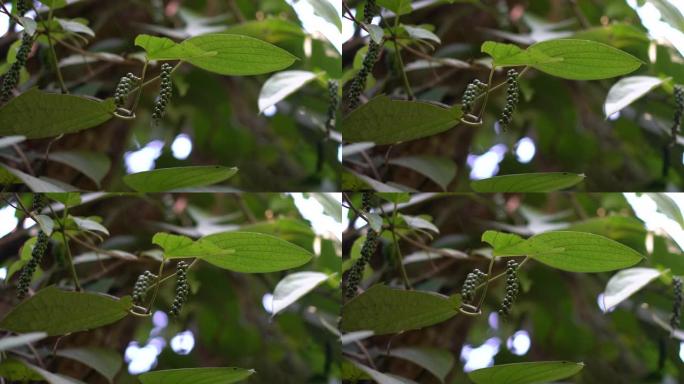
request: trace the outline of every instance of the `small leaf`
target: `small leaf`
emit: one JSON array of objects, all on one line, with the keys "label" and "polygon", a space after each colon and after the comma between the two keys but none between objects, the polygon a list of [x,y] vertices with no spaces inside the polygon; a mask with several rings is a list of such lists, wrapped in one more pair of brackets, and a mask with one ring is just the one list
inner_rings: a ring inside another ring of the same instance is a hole
[{"label": "small leaf", "polygon": [[67,165],[79,171],[92,180],[99,188],[101,180],[108,174],[111,164],[110,159],[103,153],[84,151],[61,151],[59,152],[54,152],[49,154],[49,160],[56,161]]},{"label": "small leaf", "polygon": [[606,286],[603,298],[604,300],[604,311],[607,311],[616,306],[660,276],[667,271],[661,271],[651,268],[631,268],[629,269],[621,270],[611,277]]},{"label": "small leaf", "polygon": [[453,356],[448,350],[432,348],[414,348],[398,348],[390,350],[388,354],[389,356],[401,358],[409,361],[422,367],[434,375],[443,383],[451,370],[455,364],[455,360]]},{"label": "small leaf", "polygon": [[401,214],[400,215],[409,227],[416,229],[428,230],[438,234],[440,233],[439,229],[431,222],[422,217],[416,216],[412,216]]},{"label": "small leaf", "polygon": [[505,233],[497,231],[489,230],[484,232],[482,236],[482,241],[487,243],[491,245],[494,251],[494,255],[497,256],[501,251],[520,243],[526,241],[521,237],[515,234]]},{"label": "small leaf", "polygon": [[468,373],[468,377],[476,384],[527,384],[552,382],[570,377],[576,374],[583,369],[584,364],[564,361],[546,361],[544,362],[532,362],[497,365],[487,368],[479,369]]},{"label": "small leaf", "polygon": [[342,307],[341,331],[348,332],[366,330],[372,331],[377,335],[397,333],[404,331],[418,329],[442,322],[458,314],[460,302],[459,296],[448,297],[430,292],[395,289],[380,284],[375,285],[365,292],[351,300]]},{"label": "small leaf", "polygon": [[64,30],[69,32],[76,33],[81,33],[95,38],[95,32],[90,28],[86,25],[82,23],[77,20],[71,20],[58,18],[54,18]]},{"label": "small leaf", "polygon": [[440,38],[430,31],[424,28],[416,26],[407,25],[403,25],[403,27],[411,38],[421,40],[427,40],[432,41],[438,44],[442,44]]},{"label": "small leaf", "polygon": [[667,79],[662,79],[650,76],[634,76],[621,79],[612,86],[609,91],[604,104],[604,112],[606,117],[608,117],[624,108],[630,104],[648,93],[654,88],[662,84]]},{"label": "small leaf", "polygon": [[507,44],[490,41],[485,41],[481,47],[481,51],[490,55],[493,59],[493,64],[496,66],[514,66],[531,65],[546,62],[560,61],[560,59],[552,58],[538,52],[537,53],[531,52],[528,50],[523,50],[515,44]]},{"label": "small leaf", "polygon": [[342,32],[342,23],[341,18],[334,6],[333,6],[329,0],[306,0],[310,3],[314,10],[314,13],[337,27],[340,32]]},{"label": "small leaf", "polygon": [[210,255],[215,258],[220,257],[224,257],[235,253],[235,250],[221,248],[210,242],[203,239],[195,241],[185,236],[176,235],[162,232],[154,235],[152,242],[158,245],[164,249],[164,259],[188,258],[192,257],[201,258],[205,258]]},{"label": "small leaf", "polygon": [[181,167],[158,169],[126,175],[123,179],[124,183],[133,189],[139,192],[165,192],[184,188],[204,186],[215,184],[226,180],[232,176],[238,171],[235,167],[231,168],[220,166],[190,166],[186,167]]},{"label": "small leaf", "polygon": [[74,348],[58,350],[55,354],[58,356],[65,357],[82,363],[93,369],[105,377],[111,383],[121,368],[123,363],[121,356],[115,351],[109,349],[95,348]]},{"label": "small leaf", "polygon": [[411,3],[411,0],[376,0],[377,4],[393,12],[399,16],[405,14],[411,13],[413,10]]},{"label": "small leaf", "polygon": [[33,19],[26,17],[20,17],[18,18],[25,30],[29,35],[34,35],[36,31],[37,27],[37,23]]},{"label": "small leaf", "polygon": [[147,372],[138,377],[142,384],[192,384],[196,383],[209,384],[227,384],[236,383],[245,380],[256,371],[240,368],[231,367],[211,368],[193,368],[177,369]]},{"label": "small leaf", "polygon": [[204,70],[224,75],[242,76],[268,73],[278,71],[290,66],[298,59],[288,52],[272,44],[247,36],[219,33],[202,35],[190,38],[181,44],[190,44],[206,52],[215,52],[215,55],[207,56],[192,57],[185,59],[190,63]]},{"label": "small leaf", "polygon": [[89,218],[77,217],[71,217],[71,218],[79,229],[85,231],[93,231],[102,233],[106,235],[109,235],[108,229],[98,222],[94,220]]},{"label": "small leaf", "polygon": [[373,24],[366,24],[366,28],[368,29],[370,38],[377,44],[381,44],[382,41],[384,36],[384,31],[380,26]]},{"label": "small leaf", "polygon": [[16,347],[26,345],[45,338],[48,335],[44,332],[34,332],[13,336],[7,336],[1,339],[0,340],[0,352],[3,351],[15,348]]},{"label": "small leaf", "polygon": [[388,163],[405,167],[417,172],[431,179],[443,189],[441,190],[446,190],[449,183],[453,180],[456,175],[457,169],[453,161],[446,158],[437,157],[435,156],[426,155],[422,156],[411,156],[391,159]]},{"label": "small leaf", "polygon": [[221,268],[244,273],[266,273],[296,268],[310,261],[313,255],[301,247],[276,237],[259,233],[243,232],[224,232],[203,237],[200,241],[206,241],[224,250],[228,249],[233,250],[233,254],[225,255],[208,254],[200,258]]},{"label": "small leaf", "polygon": [[35,219],[43,232],[48,236],[50,236],[51,235],[54,228],[54,222],[49,216],[43,215],[34,215]]},{"label": "small leaf", "polygon": [[48,336],[64,335],[70,333],[88,330],[103,326],[117,321],[125,317],[132,305],[131,298],[127,296],[120,299],[96,293],[76,292],[67,292],[52,286],[43,289],[11,310],[0,322],[0,328],[14,332],[46,332]]},{"label": "small leaf", "polygon": [[317,77],[315,73],[307,71],[296,70],[294,71],[285,71],[277,73],[268,79],[262,86],[258,101],[259,111],[261,113],[268,108],[285,99],[286,97],[295,92]]},{"label": "small leaf", "polygon": [[146,51],[148,60],[185,60],[192,57],[214,56],[217,52],[205,51],[197,47],[190,43],[183,43],[179,44],[168,38],[141,34],[136,37],[135,41],[135,45],[142,48]]},{"label": "small leaf", "polygon": [[348,114],[342,123],[342,132],[345,142],[372,142],[379,145],[390,144],[418,139],[436,134],[447,130],[457,125],[462,114],[459,108],[447,108],[427,102],[417,101],[391,100],[388,96],[380,95]]},{"label": "small leaf", "polygon": [[584,180],[585,175],[565,172],[550,172],[548,173],[538,173],[516,174],[497,176],[485,179],[472,181],[471,186],[474,191],[480,193],[510,193],[514,192],[518,193],[529,192],[551,192],[561,190],[574,186]]},{"label": "small leaf", "polygon": [[273,298],[272,317],[281,311],[298,300],[324,282],[329,279],[329,275],[318,272],[310,272],[299,272],[291,274],[282,279],[276,286],[273,293]]},{"label": "small leaf", "polygon": [[33,88],[12,100],[0,109],[0,136],[17,135],[22,135],[30,139],[46,138],[76,132],[97,126],[111,119],[115,108],[113,98],[102,101],[96,99],[80,96],[44,92]]}]

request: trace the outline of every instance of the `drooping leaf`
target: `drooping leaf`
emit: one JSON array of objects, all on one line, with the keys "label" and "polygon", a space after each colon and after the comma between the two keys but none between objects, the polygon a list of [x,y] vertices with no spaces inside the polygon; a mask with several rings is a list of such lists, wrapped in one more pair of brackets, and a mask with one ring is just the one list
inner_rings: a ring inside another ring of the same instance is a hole
[{"label": "drooping leaf", "polygon": [[21,135],[16,135],[18,136],[9,136],[0,138],[0,148],[3,148],[11,146],[22,142],[26,140],[26,137]]},{"label": "drooping leaf", "polygon": [[604,112],[606,117],[610,116],[615,113],[621,110],[633,102],[645,95],[653,89],[663,83],[666,80],[650,76],[632,76],[623,78],[618,81],[610,88],[604,104]]},{"label": "drooping leaf", "polygon": [[501,232],[497,231],[489,230],[483,233],[482,237],[482,241],[487,243],[491,245],[494,250],[494,255],[497,256],[499,251],[510,247],[525,241],[523,238],[515,234]]},{"label": "drooping leaf", "polygon": [[95,182],[95,184],[99,187],[102,180],[109,171],[111,164],[109,157],[102,153],[85,151],[57,151],[49,154],[49,160],[56,161],[65,164],[79,171]]},{"label": "drooping leaf", "polygon": [[18,179],[20,183],[24,183],[32,191],[38,193],[61,192],[67,192],[62,186],[52,182],[51,180],[47,180],[43,178],[38,178],[23,172],[17,169],[11,168],[0,163],[0,167],[4,172],[0,173],[0,177],[2,177],[3,181],[7,183],[15,183]]},{"label": "drooping leaf", "polygon": [[93,369],[105,377],[110,383],[113,382],[114,378],[122,367],[123,361],[119,353],[113,350],[100,348],[88,347],[90,348],[79,348],[61,349],[56,351],[56,355],[74,360],[84,364]]},{"label": "drooping leaf", "polygon": [[497,365],[486,368],[478,369],[468,373],[468,377],[476,384],[523,384],[546,383],[567,378],[573,376],[583,369],[584,364],[564,361],[547,361],[543,362],[536,362],[518,363]]},{"label": "drooping leaf", "polygon": [[485,179],[472,181],[471,186],[475,192],[482,193],[510,193],[515,192],[519,193],[528,192],[553,192],[571,187],[579,183],[584,180],[586,175],[563,172],[551,172],[549,173],[537,173],[517,174],[497,176]]},{"label": "drooping leaf", "polygon": [[215,52],[214,55],[199,56],[186,58],[188,62],[202,69],[223,75],[242,76],[263,74],[281,70],[293,64],[297,58],[288,52],[272,44],[248,36],[220,33],[215,33],[193,37],[183,42],[183,44],[189,44],[207,52]]},{"label": "drooping leaf", "polygon": [[436,134],[447,130],[457,125],[462,114],[460,108],[455,107],[449,108],[422,101],[415,101],[393,100],[386,96],[380,95],[350,113],[342,122],[342,132],[344,140],[348,142],[372,142],[379,145],[390,144],[418,139]]},{"label": "drooping leaf", "polygon": [[376,3],[380,6],[385,8],[395,13],[395,14],[400,15],[411,13],[414,10],[411,4],[411,0],[377,0]]},{"label": "drooping leaf", "polygon": [[446,377],[452,369],[455,362],[454,356],[447,350],[444,349],[409,347],[397,348],[390,350],[388,356],[397,357],[409,361],[422,367],[437,377],[441,383],[445,381]]},{"label": "drooping leaf", "polygon": [[112,118],[115,107],[113,99],[101,100],[80,96],[44,92],[34,88],[11,100],[11,101],[0,109],[0,136],[22,135],[30,139],[46,138],[76,132],[97,126]]},{"label": "drooping leaf", "polygon": [[7,336],[1,339],[0,340],[0,351],[3,351],[38,341],[48,336],[45,332],[33,332],[14,336]]},{"label": "drooping leaf", "polygon": [[609,310],[628,298],[667,271],[661,271],[651,268],[631,268],[619,271],[611,277],[606,286],[603,298],[605,311]]},{"label": "drooping leaf", "polygon": [[37,366],[27,363],[26,365],[32,370],[41,376],[47,383],[52,384],[86,384],[81,381],[71,377],[60,374],[56,374]]},{"label": "drooping leaf", "polygon": [[232,254],[225,255],[209,254],[200,258],[221,268],[244,273],[266,273],[296,268],[310,261],[312,257],[311,253],[296,245],[276,237],[260,233],[244,232],[223,232],[204,237],[200,240],[209,242],[221,249],[233,250]]},{"label": "drooping leaf", "polygon": [[326,274],[318,272],[297,272],[289,275],[282,279],[276,286],[273,293],[272,316],[274,316],[281,311],[298,300],[305,295],[330,278],[330,276]]},{"label": "drooping leaf", "polygon": [[342,307],[341,331],[348,332],[366,330],[372,331],[377,335],[394,333],[426,327],[446,320],[458,314],[460,302],[459,296],[448,297],[430,292],[412,291],[390,288],[384,285],[375,285],[365,292],[351,300]]},{"label": "drooping leaf", "polygon": [[421,40],[425,40],[432,41],[438,44],[441,44],[441,40],[431,31],[421,27],[408,25],[403,25],[403,27],[411,38]]},{"label": "drooping leaf", "polygon": [[280,72],[274,75],[267,80],[262,87],[258,100],[259,112],[261,113],[268,108],[285,99],[286,97],[295,92],[317,77],[315,73],[308,71],[295,70]]},{"label": "drooping leaf", "polygon": [[120,299],[101,294],[84,292],[67,292],[52,286],[43,289],[33,296],[13,308],[0,322],[0,328],[14,332],[45,332],[49,336],[53,336],[93,329],[115,322],[126,316],[132,305],[131,297],[127,296]]},{"label": "drooping leaf", "polygon": [[424,155],[422,156],[410,156],[391,159],[389,163],[411,169],[431,179],[445,191],[450,183],[456,175],[457,170],[454,162],[448,159],[429,155]]},{"label": "drooping leaf", "polygon": [[372,368],[355,361],[349,360],[351,362],[352,366],[369,376],[373,381],[379,384],[414,384],[416,383],[408,379],[395,377],[395,376],[378,371]]},{"label": "drooping leaf", "polygon": [[142,384],[193,384],[197,383],[208,384],[228,384],[240,382],[246,379],[254,373],[254,370],[232,367],[213,367],[211,368],[193,368],[177,369],[147,372],[138,377]]},{"label": "drooping leaf", "polygon": [[59,24],[63,30],[73,33],[79,33],[87,35],[91,37],[95,37],[95,32],[84,23],[77,19],[70,19],[54,18]]},{"label": "drooping leaf", "polygon": [[334,6],[331,4],[330,0],[305,0],[309,2],[314,10],[315,14],[321,17],[330,23],[336,26],[341,33],[342,30],[342,23],[341,18]]},{"label": "drooping leaf", "polygon": [[187,167],[180,167],[159,169],[131,174],[124,176],[123,181],[131,188],[139,192],[162,192],[176,190],[184,188],[204,186],[215,184],[226,180],[235,174],[239,170],[234,167],[230,168],[221,166],[189,166]]},{"label": "drooping leaf", "polygon": [[108,229],[97,221],[96,221],[91,218],[86,218],[73,216],[72,219],[76,225],[78,229],[85,231],[95,232],[99,232],[106,235],[110,235]]},{"label": "drooping leaf", "polygon": [[193,57],[215,56],[217,52],[209,51],[205,51],[191,44],[186,42],[179,44],[168,38],[141,34],[136,37],[135,41],[135,45],[142,48],[146,51],[148,60],[186,60]]}]

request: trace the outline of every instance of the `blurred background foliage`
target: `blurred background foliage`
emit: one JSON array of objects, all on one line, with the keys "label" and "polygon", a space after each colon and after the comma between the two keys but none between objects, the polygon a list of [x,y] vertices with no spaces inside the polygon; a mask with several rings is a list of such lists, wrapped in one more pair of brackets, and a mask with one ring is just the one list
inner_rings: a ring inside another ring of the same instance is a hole
[{"label": "blurred background foliage", "polygon": [[[495,122],[506,101],[503,90],[492,95],[484,117],[484,125],[477,127],[461,124],[446,132],[427,138],[392,146],[381,146],[366,150],[384,183],[403,189],[426,191],[442,190],[429,176],[451,175],[448,191],[469,191],[468,180],[515,173],[558,171],[585,173],[588,178],[576,188],[583,191],[648,191],[679,190],[684,187],[681,136],[674,147],[669,146],[675,106],[671,86],[684,83],[684,2],[668,0],[552,0],[548,1],[484,0],[479,1],[414,1],[412,12],[401,16],[401,23],[420,27],[432,33],[440,42],[431,37],[404,36],[401,42],[409,47],[401,50],[409,82],[417,98],[451,105],[459,104],[467,84],[476,78],[486,82],[489,71],[487,56],[479,51],[482,43],[489,40],[516,44],[523,47],[537,42],[559,38],[573,38],[599,41],[630,53],[644,62],[640,69],[628,76],[649,76],[672,79],[619,112],[606,117],[603,108],[607,93],[618,79],[595,81],[568,81],[533,70],[527,72],[520,80],[522,96],[511,126],[503,133]],[[366,95],[386,94],[398,98],[407,98],[392,43],[387,43],[369,81]],[[358,71],[368,38],[350,20],[345,20],[344,79],[349,79]],[[432,169],[420,173],[392,162],[392,159],[431,155]],[[359,153],[345,157],[345,164],[356,172],[377,179],[366,161]],[[364,1],[346,1],[355,15],[361,18]],[[380,23],[382,27],[393,24],[394,15],[385,12]],[[505,79],[505,69],[496,73],[494,85]]]},{"label": "blurred background foliage", "polygon": [[[177,41],[201,34],[221,32],[246,35],[266,41],[286,50],[299,58],[288,70],[304,70],[320,74],[319,79],[308,84],[282,102],[260,114],[257,104],[261,87],[272,74],[246,77],[230,77],[213,74],[186,64],[173,74],[174,94],[166,116],[157,128],[150,123],[155,92],[154,87],[146,89],[135,121],[114,119],[98,127],[64,137],[52,144],[51,151],[86,151],[99,158],[97,164],[105,168],[112,165],[100,189],[111,191],[128,191],[120,179],[124,174],[148,169],[203,164],[237,166],[241,171],[229,181],[235,190],[271,191],[338,190],[339,134],[326,139],[325,124],[328,101],[327,79],[338,79],[341,73],[340,62],[339,32],[334,24],[319,16],[307,1],[263,0],[118,1],[114,2],[80,0],[56,11],[55,16],[85,23],[94,35],[67,33],[57,36],[63,41],[55,46],[67,87],[75,94],[91,95],[104,99],[112,96],[118,80],[128,72],[141,73],[141,48],[133,46],[135,37],[142,33],[171,38]],[[22,89],[37,85],[42,89],[58,92],[59,88],[50,64],[47,45],[42,43],[29,60]],[[49,162],[44,175],[87,190],[97,189],[93,183],[71,167],[57,162]],[[26,144],[28,157],[40,161],[51,140],[32,140]],[[12,24],[8,32],[0,38],[0,57],[4,58],[18,37]],[[18,169],[23,167],[21,160],[9,147],[5,154]],[[0,20],[7,24],[8,17],[0,14]],[[159,70],[152,65],[151,73]]]},{"label": "blurred background foliage", "polygon": [[[590,274],[564,272],[531,260],[519,269],[522,290],[507,320],[495,314],[503,297],[503,281],[490,286],[481,316],[458,315],[437,325],[399,334],[380,336],[357,335],[368,356],[353,341],[343,345],[343,356],[371,367],[366,357],[371,357],[378,371],[423,383],[440,383],[431,371],[445,372],[446,383],[469,383],[466,372],[496,364],[553,360],[584,362],[585,367],[579,374],[564,381],[578,383],[679,383],[684,376],[684,332],[671,337],[668,324],[673,298],[670,275],[664,274],[615,308],[605,309],[602,298],[607,282],[616,272]],[[551,194],[492,195],[415,194],[389,198],[399,201],[399,214],[425,221],[403,220],[415,224],[397,229],[399,245],[409,280],[414,289],[450,295],[459,293],[467,274],[475,268],[487,271],[491,249],[480,240],[484,231],[491,230],[513,233],[526,237],[551,230],[569,230],[595,233],[623,243],[646,256],[646,260],[636,266],[670,270],[673,275],[684,275],[684,230],[682,218],[683,198],[678,194],[603,194],[555,193]],[[366,268],[362,285],[364,290],[375,284],[404,288],[390,231],[386,227],[381,236],[381,245]],[[359,255],[367,225],[353,210],[347,210],[348,224],[343,236],[343,269],[347,270]],[[382,213],[385,226],[394,206],[385,200],[388,195],[374,199],[375,212]],[[364,377],[352,364],[344,363],[345,377]],[[352,194],[348,202],[360,208],[361,194]],[[387,356],[388,351],[400,349],[409,357]],[[503,272],[505,262],[495,264],[494,273]],[[421,365],[417,356],[431,356]]]},{"label": "blurred background foliage", "polygon": [[[108,354],[118,383],[138,383],[134,375],[151,370],[220,366],[230,366],[257,370],[248,383],[329,383],[339,379],[339,341],[328,324],[334,324],[339,311],[339,273],[341,264],[340,217],[339,195],[234,194],[138,195],[99,194],[82,195],[83,203],[69,210],[71,215],[85,217],[99,222],[111,232],[101,242],[91,235],[82,237],[89,247],[70,241],[77,270],[85,290],[120,296],[130,295],[138,275],[147,270],[156,270],[161,251],[150,242],[155,232],[170,232],[195,238],[212,233],[236,230],[266,233],[294,243],[314,254],[313,260],[297,269],[265,274],[244,274],[221,269],[207,263],[200,263],[188,271],[192,291],[179,318],[167,317],[166,313],[174,298],[174,282],[163,284],[151,318],[129,317],[105,327],[61,337],[48,338],[35,344],[36,350],[50,372],[63,374],[90,383],[107,383],[103,378],[87,366],[52,355],[52,350],[96,347]],[[4,235],[0,240],[0,313],[6,313],[17,304],[14,286],[18,273],[10,277],[22,246],[38,229],[18,212],[4,203],[0,213],[3,218],[2,230]],[[299,271],[314,271],[332,275],[330,279],[273,318],[270,313],[272,294],[277,283],[286,276]],[[43,286],[53,284],[70,286],[70,277],[64,264],[66,250],[56,234],[35,280]],[[29,350],[22,346],[28,353],[26,358],[34,364],[38,364]],[[24,202],[30,204],[30,195],[24,195]]]}]

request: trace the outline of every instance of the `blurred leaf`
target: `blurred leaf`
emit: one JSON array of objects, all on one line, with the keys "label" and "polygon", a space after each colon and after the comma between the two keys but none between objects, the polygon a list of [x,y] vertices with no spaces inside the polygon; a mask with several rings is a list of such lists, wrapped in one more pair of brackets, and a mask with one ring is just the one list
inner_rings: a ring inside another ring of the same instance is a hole
[{"label": "blurred leaf", "polygon": [[138,377],[142,384],[187,384],[191,383],[214,384],[227,384],[240,382],[252,375],[256,371],[241,368],[229,367],[213,368],[193,368],[177,369],[147,372]]},{"label": "blurred leaf", "polygon": [[291,94],[295,92],[317,77],[315,73],[308,71],[295,70],[293,71],[285,71],[277,73],[268,79],[262,86],[258,101],[259,111],[261,113],[268,108],[283,100]]},{"label": "blurred leaf", "polygon": [[0,339],[0,351],[4,351],[28,344],[45,338],[48,335],[44,332],[34,332],[32,333],[28,333],[15,336],[6,336]]},{"label": "blurred leaf", "polygon": [[40,227],[40,229],[49,237],[52,233],[54,228],[54,222],[49,216],[43,215],[35,215],[34,217]]},{"label": "blurred leaf", "polygon": [[547,173],[538,173],[516,174],[497,176],[485,179],[471,181],[471,186],[474,191],[480,193],[489,193],[502,192],[506,193],[515,192],[519,193],[528,192],[551,192],[569,188],[583,181],[586,175],[582,174],[577,174],[565,172],[551,172]]},{"label": "blurred leaf", "polygon": [[342,23],[341,18],[334,6],[330,2],[329,0],[306,0],[313,7],[315,14],[321,17],[330,23],[336,26],[341,33],[342,31]]},{"label": "blurred leaf", "polygon": [[379,384],[414,384],[416,383],[408,379],[403,378],[399,378],[392,375],[380,372],[374,369],[355,361],[349,360],[353,365],[355,367],[363,372],[373,379],[373,381]]},{"label": "blurred leaf", "polygon": [[111,384],[122,366],[123,362],[120,354],[115,351],[110,349],[94,348],[71,348],[69,349],[65,349],[57,350],[55,354],[58,356],[64,357],[75,360],[88,366],[104,376]]},{"label": "blurred leaf", "polygon": [[76,33],[80,33],[88,35],[88,36],[95,37],[95,32],[91,28],[75,19],[71,20],[58,18],[54,18],[64,30],[69,32]]},{"label": "blurred leaf", "polygon": [[[26,185],[31,191],[43,193],[46,192],[67,192],[61,185],[56,185],[53,181],[35,177],[13,168],[0,164],[0,169],[2,169]],[[1,176],[5,173],[3,171],[0,176],[8,182],[14,182],[14,179],[10,178],[7,176]]]},{"label": "blurred leaf", "polygon": [[468,373],[468,377],[476,384],[526,384],[550,382],[567,378],[576,374],[584,367],[584,363],[578,363],[563,361],[548,361],[544,362],[532,362],[497,365],[487,368],[478,369]]},{"label": "blurred leaf", "polygon": [[43,377],[27,366],[25,361],[15,358],[10,357],[0,362],[0,377],[14,382],[37,381],[42,380]]},{"label": "blurred leaf", "polygon": [[86,384],[81,381],[74,378],[59,374],[55,374],[36,366],[27,363],[26,365],[32,370],[37,373],[44,378],[47,383],[52,384]]},{"label": "blurred leaf", "polygon": [[46,138],[79,131],[97,126],[111,119],[115,108],[113,98],[102,101],[96,99],[80,96],[43,92],[33,87],[32,89],[11,100],[0,109],[0,136],[22,135],[30,139]]},{"label": "blurred leaf", "polygon": [[398,348],[390,350],[388,354],[389,356],[401,358],[409,361],[422,367],[437,377],[443,383],[451,370],[455,364],[455,360],[452,354],[445,349],[408,347],[404,348]]},{"label": "blurred leaf", "polygon": [[621,79],[612,86],[609,91],[604,106],[604,112],[606,117],[608,117],[624,108],[630,104],[648,93],[654,88],[662,84],[667,79],[662,79],[650,76],[632,76]]},{"label": "blurred leaf", "polygon": [[329,279],[329,275],[322,273],[305,271],[307,272],[298,272],[288,275],[279,282],[276,286],[273,293],[272,315],[273,317],[287,307],[292,304],[324,282]]},{"label": "blurred leaf", "polygon": [[380,6],[392,11],[397,15],[401,15],[413,12],[413,9],[411,4],[411,0],[377,0],[376,3]]},{"label": "blurred leaf", "polygon": [[317,200],[321,205],[324,209],[325,214],[333,218],[338,222],[342,222],[342,207],[340,201],[331,194],[325,193],[313,193],[309,195]]},{"label": "blurred leaf", "polygon": [[439,229],[434,224],[427,220],[421,217],[417,216],[412,216],[401,214],[400,215],[409,227],[416,229],[427,230],[438,234],[440,233]]},{"label": "blurred leaf", "polygon": [[439,185],[444,190],[446,190],[449,184],[454,178],[457,170],[454,162],[448,159],[429,155],[425,155],[423,156],[413,156],[396,158],[390,159],[389,163],[405,167],[415,171],[429,178]]},{"label": "blurred leaf", "polygon": [[79,229],[85,231],[90,231],[99,232],[104,234],[109,235],[108,229],[98,222],[94,220],[89,218],[77,217],[71,217],[71,218]]},{"label": "blurred leaf", "polygon": [[663,193],[648,193],[647,195],[656,203],[658,210],[664,214],[669,218],[675,221],[684,228],[684,217],[681,210],[677,204],[672,198],[667,195]]},{"label": "blurred leaf", "polygon": [[175,190],[183,188],[212,185],[226,180],[234,175],[238,171],[236,167],[231,168],[220,166],[189,166],[185,167],[181,167],[158,169],[126,175],[123,179],[124,183],[133,189],[139,192],[162,192]]},{"label": "blurred leaf", "polygon": [[433,135],[447,130],[457,125],[462,114],[461,110],[457,107],[447,108],[426,102],[416,101],[392,100],[388,96],[380,95],[348,114],[342,122],[342,132],[345,142],[372,142],[379,145],[390,144],[412,140]]},{"label": "blurred leaf", "polygon": [[431,292],[412,291],[390,288],[381,284],[373,286],[365,292],[354,298],[345,304],[342,309],[342,319],[340,325],[340,329],[345,332],[368,330],[372,331],[377,335],[396,333],[425,327],[439,323],[459,314],[460,296],[449,297]]},{"label": "blurred leaf", "polygon": [[438,44],[441,44],[441,39],[432,32],[424,28],[419,26],[403,25],[403,27],[411,38],[421,40],[425,40],[432,41]]},{"label": "blurred leaf", "polygon": [[373,24],[367,24],[366,26],[368,30],[370,38],[376,43],[379,44],[382,42],[384,35],[384,30],[380,26]]},{"label": "blurred leaf", "polygon": [[631,268],[619,271],[611,277],[606,286],[603,298],[604,304],[604,311],[608,311],[647,285],[666,271],[661,271],[650,268]]},{"label": "blurred leaf", "polygon": [[9,136],[0,138],[0,148],[10,147],[11,146],[22,142],[26,140],[26,136],[17,135],[19,136]]},{"label": "blurred leaf", "polygon": [[58,287],[51,286],[41,290],[35,295],[24,301],[10,311],[0,322],[0,328],[14,332],[22,333],[39,331],[46,332],[48,336],[54,336],[93,329],[115,322],[127,316],[132,304],[129,295],[120,299],[109,296],[94,293],[61,291]]},{"label": "blurred leaf", "polygon": [[95,182],[95,183],[99,188],[101,180],[108,174],[111,164],[109,157],[102,153],[85,151],[61,151],[57,152],[49,153],[49,160],[56,161],[65,164],[81,172]]},{"label": "blurred leaf", "polygon": [[684,16],[680,11],[671,1],[665,0],[648,0],[648,2],[655,6],[658,10],[663,19],[671,26],[676,29],[680,31],[684,31]]}]

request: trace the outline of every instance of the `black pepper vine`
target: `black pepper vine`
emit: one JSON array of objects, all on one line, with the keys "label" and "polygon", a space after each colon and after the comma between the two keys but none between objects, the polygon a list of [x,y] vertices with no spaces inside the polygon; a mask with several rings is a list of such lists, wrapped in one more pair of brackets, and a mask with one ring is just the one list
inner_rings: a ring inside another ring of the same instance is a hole
[{"label": "black pepper vine", "polygon": [[[41,262],[48,246],[49,238],[45,232],[41,229],[39,229],[36,242],[35,243],[31,254],[31,258],[25,266],[21,270],[19,280],[17,296],[19,299],[23,299],[28,292],[29,287],[34,274],[38,266]],[[32,209],[35,212],[40,212],[45,204],[43,195],[39,194],[35,194]]]},{"label": "black pepper vine", "polygon": [[25,66],[31,49],[33,44],[33,40],[32,36],[25,32],[22,37],[22,42],[16,54],[16,58],[3,78],[2,88],[0,90],[0,101],[5,102],[11,97],[13,91],[19,83],[21,71]]},{"label": "black pepper vine", "polygon": [[[349,94],[349,109],[354,109],[358,107],[360,102],[360,97],[365,89],[368,76],[371,72],[379,56],[381,45],[371,39],[369,43],[367,51],[362,63],[362,66],[356,76],[352,79]],[[364,8],[364,20],[365,24],[371,24],[373,19],[378,11],[377,3],[373,0],[366,1]]]},{"label": "black pepper vine", "polygon": [[487,277],[487,274],[478,269],[474,269],[473,271],[467,274],[466,278],[462,287],[461,293],[462,303],[470,305],[473,304],[473,300],[475,299],[476,287],[486,281]]}]

